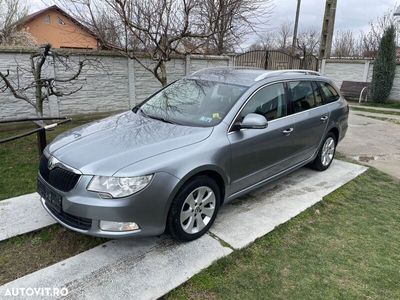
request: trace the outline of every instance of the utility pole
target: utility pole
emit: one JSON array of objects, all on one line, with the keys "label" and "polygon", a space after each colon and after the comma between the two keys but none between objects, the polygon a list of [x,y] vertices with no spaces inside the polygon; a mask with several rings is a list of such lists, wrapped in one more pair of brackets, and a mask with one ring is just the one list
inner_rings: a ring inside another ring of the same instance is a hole
[{"label": "utility pole", "polygon": [[293,39],[292,46],[292,52],[295,52],[295,50],[297,47],[297,43],[298,27],[300,12],[301,4],[301,0],[297,0],[297,6],[295,22],[294,27]]},{"label": "utility pole", "polygon": [[[399,5],[393,15],[395,19],[396,31],[397,33],[399,29],[400,19],[400,7]],[[396,34],[396,44],[399,45],[399,34]]]},{"label": "utility pole", "polygon": [[394,17],[396,17],[396,18],[400,16],[400,7],[399,5],[394,13]]},{"label": "utility pole", "polygon": [[331,54],[332,45],[336,14],[337,0],[326,0],[325,15],[324,15],[322,31],[321,38],[319,58],[322,59],[330,58]]}]

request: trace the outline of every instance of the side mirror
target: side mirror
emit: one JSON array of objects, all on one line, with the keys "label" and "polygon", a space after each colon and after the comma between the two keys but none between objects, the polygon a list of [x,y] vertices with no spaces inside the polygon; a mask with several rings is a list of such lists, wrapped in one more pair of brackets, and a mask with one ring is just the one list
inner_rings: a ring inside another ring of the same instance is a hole
[{"label": "side mirror", "polygon": [[267,128],[268,124],[268,123],[267,119],[263,116],[258,114],[252,113],[250,113],[245,117],[240,125],[240,128],[243,129],[263,129]]}]

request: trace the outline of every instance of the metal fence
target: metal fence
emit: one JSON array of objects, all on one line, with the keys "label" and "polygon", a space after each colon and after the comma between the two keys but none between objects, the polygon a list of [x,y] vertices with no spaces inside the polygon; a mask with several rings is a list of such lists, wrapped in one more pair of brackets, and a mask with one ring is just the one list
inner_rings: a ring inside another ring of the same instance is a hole
[{"label": "metal fence", "polygon": [[[1,120],[0,125],[3,124],[17,123],[26,122],[34,122],[38,128],[33,129],[20,134],[5,138],[0,140],[0,144],[9,142],[29,136],[33,134],[37,134],[38,147],[39,157],[47,145],[47,141],[46,132],[47,130],[51,130],[60,125],[71,121],[71,119],[63,117],[64,118],[57,118],[59,117],[54,118],[48,117],[50,118],[33,118],[15,119]],[[37,123],[41,121],[42,122],[48,120],[58,120],[60,121],[48,125],[42,124]]]},{"label": "metal fence", "polygon": [[302,57],[288,53],[283,51],[273,50],[254,50],[239,55],[235,57],[235,65],[237,66],[259,68],[270,70],[295,69],[302,69],[318,71],[319,63],[318,58],[313,55],[309,55]]}]

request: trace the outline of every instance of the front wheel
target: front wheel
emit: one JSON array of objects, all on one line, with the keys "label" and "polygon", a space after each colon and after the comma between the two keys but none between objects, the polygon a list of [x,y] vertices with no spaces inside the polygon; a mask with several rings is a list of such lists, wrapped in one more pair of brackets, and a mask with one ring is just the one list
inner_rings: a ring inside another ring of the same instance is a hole
[{"label": "front wheel", "polygon": [[206,233],[213,223],[217,215],[220,204],[220,191],[218,186],[213,179],[206,176],[200,176],[193,179],[184,185],[173,201],[168,217],[167,224],[169,231],[173,238],[180,241],[189,241],[197,239]]},{"label": "front wheel", "polygon": [[336,150],[336,136],[332,133],[330,132],[325,138],[324,142],[323,142],[321,147],[316,158],[312,164],[313,168],[320,171],[324,171],[329,168],[334,158]]}]

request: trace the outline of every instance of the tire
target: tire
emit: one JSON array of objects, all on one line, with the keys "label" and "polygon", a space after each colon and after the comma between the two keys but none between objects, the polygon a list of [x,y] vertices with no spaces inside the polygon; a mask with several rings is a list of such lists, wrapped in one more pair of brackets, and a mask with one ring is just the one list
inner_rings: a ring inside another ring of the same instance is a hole
[{"label": "tire", "polygon": [[171,205],[167,221],[167,225],[168,231],[175,240],[185,242],[194,240],[205,234],[213,224],[217,215],[221,201],[221,194],[220,189],[214,180],[206,176],[198,176],[186,183],[177,194]]},{"label": "tire", "polygon": [[337,140],[336,135],[331,132],[329,132],[325,138],[318,152],[317,156],[311,165],[312,168],[319,171],[323,171],[327,170],[330,166],[334,158],[336,152]]}]

